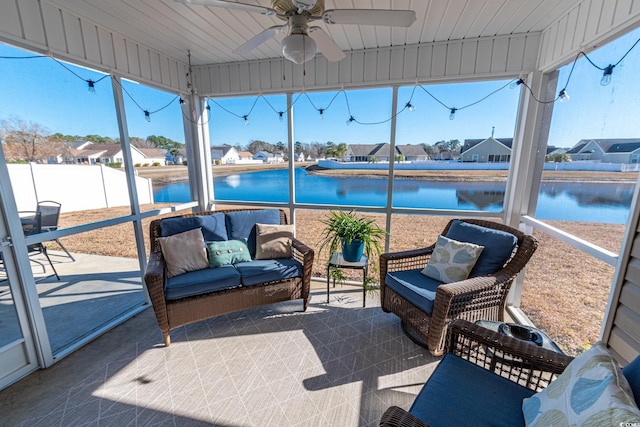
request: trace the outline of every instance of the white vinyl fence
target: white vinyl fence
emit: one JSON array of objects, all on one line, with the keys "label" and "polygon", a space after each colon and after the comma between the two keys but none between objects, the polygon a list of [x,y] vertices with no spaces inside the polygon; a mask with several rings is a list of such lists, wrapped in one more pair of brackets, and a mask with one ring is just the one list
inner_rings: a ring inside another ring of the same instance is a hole
[{"label": "white vinyl fence", "polygon": [[[508,162],[494,163],[466,162],[450,161],[421,161],[407,162],[396,162],[394,168],[397,170],[508,170],[509,166]],[[577,161],[573,162],[548,162],[544,163],[544,170],[588,171],[631,172],[640,170],[640,164],[605,163],[594,161]],[[367,162],[341,162],[333,160],[323,160],[318,161],[319,166],[331,169],[351,169],[370,170],[374,169],[383,170],[388,170],[388,162],[369,163]]]},{"label": "white vinyl fence", "polygon": [[[61,212],[68,212],[122,206],[126,206],[130,204],[125,173],[104,165],[85,165],[41,164],[11,164],[7,165],[17,205],[19,211],[34,211],[39,201],[51,200],[61,203]],[[136,186],[140,205],[154,203],[151,179],[136,177]]]}]

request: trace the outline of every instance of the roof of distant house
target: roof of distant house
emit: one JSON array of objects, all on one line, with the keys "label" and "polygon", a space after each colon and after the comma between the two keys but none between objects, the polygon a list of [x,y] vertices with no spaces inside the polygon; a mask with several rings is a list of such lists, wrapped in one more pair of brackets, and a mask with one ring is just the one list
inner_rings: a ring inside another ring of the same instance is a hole
[{"label": "roof of distant house", "polygon": [[427,154],[422,145],[415,145],[407,144],[405,145],[397,145],[396,150],[401,154],[405,156],[426,156]]},{"label": "roof of distant house", "polygon": [[478,139],[465,139],[462,148],[460,152],[461,154],[469,150],[477,145],[481,143],[489,140],[493,140],[502,144],[511,149],[513,144],[513,138],[498,138],[488,137],[490,138]]},{"label": "roof of distant house", "polygon": [[596,144],[606,153],[630,153],[640,148],[640,139],[636,138],[616,138],[612,139],[582,139],[573,147],[567,152],[570,154],[577,154],[588,144],[592,142]]},{"label": "roof of distant house", "polygon": [[144,156],[149,158],[160,157],[164,157],[166,151],[164,150],[159,149],[155,148],[138,148],[138,149]]},{"label": "roof of distant house", "polygon": [[83,148],[79,150],[82,156],[89,152],[103,152],[99,154],[102,157],[109,158],[113,157],[122,151],[121,144],[91,143],[87,145]]}]

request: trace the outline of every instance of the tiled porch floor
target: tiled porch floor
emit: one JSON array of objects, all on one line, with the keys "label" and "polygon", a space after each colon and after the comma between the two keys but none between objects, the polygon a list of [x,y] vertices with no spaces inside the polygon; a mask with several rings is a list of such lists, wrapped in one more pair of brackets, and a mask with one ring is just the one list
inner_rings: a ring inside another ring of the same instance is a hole
[{"label": "tiled porch floor", "polygon": [[361,288],[348,286],[331,293],[331,303],[326,305],[326,290],[315,289],[308,310],[302,313],[300,301],[285,303],[239,312],[180,328],[172,332],[172,345],[165,349],[152,310],[147,310],[62,360],[49,369],[38,371],[0,393],[0,412],[3,426],[189,426],[193,425],[246,426],[375,426],[386,408],[394,404],[407,409],[437,363],[426,350],[415,345],[402,333],[398,318],[380,311],[377,296],[367,298],[367,308],[362,308]]}]

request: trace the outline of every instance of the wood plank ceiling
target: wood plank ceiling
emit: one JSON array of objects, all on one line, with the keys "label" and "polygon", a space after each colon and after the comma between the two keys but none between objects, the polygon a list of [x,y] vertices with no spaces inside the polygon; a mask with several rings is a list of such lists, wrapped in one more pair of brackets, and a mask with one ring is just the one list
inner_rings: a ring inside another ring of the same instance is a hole
[{"label": "wood plank ceiling", "polygon": [[[50,0],[53,4],[73,12],[82,17],[118,32],[124,36],[145,44],[178,60],[187,62],[187,51],[191,52],[193,65],[213,64],[280,57],[280,35],[245,55],[233,54],[233,50],[263,29],[284,23],[281,19],[249,12],[197,5],[188,5],[169,0]],[[328,25],[319,20],[314,25],[322,26],[344,51],[453,40],[518,33],[540,32],[580,2],[579,0],[326,0],[326,9],[365,9],[369,8],[388,9],[410,9],[416,11],[417,21],[408,28],[348,25]],[[244,3],[270,7],[270,0],[243,0]]]}]

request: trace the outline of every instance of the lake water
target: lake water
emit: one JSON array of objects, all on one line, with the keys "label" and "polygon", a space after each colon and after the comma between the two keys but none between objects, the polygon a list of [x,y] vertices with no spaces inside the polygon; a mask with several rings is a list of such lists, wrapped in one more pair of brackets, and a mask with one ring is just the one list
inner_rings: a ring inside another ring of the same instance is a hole
[{"label": "lake water", "polygon": [[[575,182],[543,182],[539,195],[536,217],[540,219],[614,223],[626,223],[635,184],[614,182],[593,183]],[[398,179],[394,182],[393,207],[474,210],[497,212],[502,210],[506,184],[493,182],[447,182],[406,179]],[[388,180],[384,178],[336,177],[307,174],[303,168],[296,168],[296,202],[301,203],[372,206],[381,207],[386,205]],[[270,170],[269,171],[245,173],[214,179],[215,200],[274,202],[288,202],[288,170]],[[155,202],[189,202],[188,183],[175,183],[153,189]]]}]

